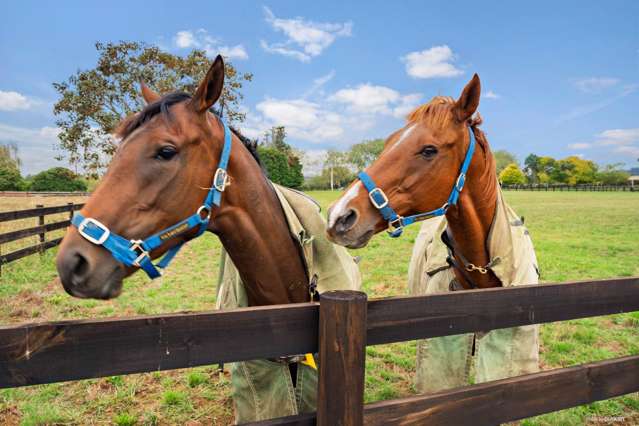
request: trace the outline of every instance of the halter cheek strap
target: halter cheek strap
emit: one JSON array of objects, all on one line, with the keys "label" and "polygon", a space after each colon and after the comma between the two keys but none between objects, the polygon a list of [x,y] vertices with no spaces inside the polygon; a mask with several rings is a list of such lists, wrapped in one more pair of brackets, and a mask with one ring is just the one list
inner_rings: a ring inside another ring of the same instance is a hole
[{"label": "halter cheek strap", "polygon": [[444,215],[451,205],[456,205],[460,194],[463,189],[466,178],[466,174],[473,156],[476,143],[474,134],[471,128],[468,128],[470,140],[466,155],[460,169],[458,176],[447,200],[441,207],[427,212],[408,216],[401,216],[390,206],[388,198],[382,189],[377,186],[374,181],[368,174],[363,171],[358,174],[358,177],[368,191],[369,198],[372,204],[379,212],[384,219],[388,222],[389,230],[387,231],[391,237],[395,238],[401,235],[405,226],[434,217]]},{"label": "halter cheek strap", "polygon": [[232,146],[231,132],[224,120],[218,117],[224,129],[224,144],[217,169],[214,175],[212,185],[203,203],[194,214],[179,222],[143,240],[130,240],[111,232],[109,228],[94,218],[86,217],[79,213],[75,214],[71,222],[85,239],[108,250],[116,260],[126,265],[143,269],[151,279],[161,276],[161,270],[167,267],[185,243],[181,242],[169,249],[157,264],[153,264],[149,253],[179,235],[196,228],[197,232],[193,238],[198,237],[204,233],[208,226],[213,206],[220,207],[221,197],[228,183],[227,168]]}]

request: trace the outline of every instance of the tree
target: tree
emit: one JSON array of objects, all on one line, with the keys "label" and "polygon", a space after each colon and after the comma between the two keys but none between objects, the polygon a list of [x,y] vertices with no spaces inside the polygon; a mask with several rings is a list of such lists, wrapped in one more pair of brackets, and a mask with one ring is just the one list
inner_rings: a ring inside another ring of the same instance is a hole
[{"label": "tree", "polygon": [[79,178],[75,173],[68,169],[61,167],[55,167],[39,173],[34,177],[30,186],[30,189],[34,191],[86,191],[87,187],[86,183]]},{"label": "tree", "polygon": [[23,185],[23,181],[19,171],[15,168],[4,165],[0,165],[0,191],[16,191],[21,190]]},{"label": "tree", "polygon": [[[192,94],[210,66],[210,60],[204,50],[193,50],[188,56],[184,57],[165,52],[157,47],[138,42],[120,42],[116,43],[95,43],[99,58],[95,68],[77,72],[65,81],[52,84],[60,96],[54,107],[54,113],[57,117],[56,124],[61,129],[58,147],[61,151],[61,158],[67,157],[71,164],[78,164],[91,174],[95,176],[108,161],[115,150],[115,144],[110,135],[122,118],[142,108],[144,103],[139,93],[139,82],[143,81],[161,93],[177,90]],[[225,65],[225,85],[219,103],[220,109],[230,122],[242,122],[246,115],[238,109],[242,96],[241,92],[244,82],[252,80],[252,73],[241,74],[227,61]]]},{"label": "tree", "polygon": [[367,140],[357,144],[353,145],[347,155],[348,161],[358,170],[363,170],[378,158],[384,147],[384,139],[375,139],[373,140]]},{"label": "tree", "polygon": [[515,155],[505,150],[499,150],[492,153],[495,160],[496,170],[498,176],[508,165],[513,164],[519,165],[519,163]]},{"label": "tree", "polygon": [[529,182],[534,183],[538,183],[539,181],[540,166],[539,162],[541,158],[534,154],[529,154],[524,161],[524,171],[527,177]]},{"label": "tree", "polygon": [[0,168],[5,168],[14,169],[19,172],[19,170],[22,164],[20,159],[18,155],[18,146],[14,143],[9,143],[5,144],[0,144]]},{"label": "tree", "polygon": [[594,183],[596,180],[596,175],[598,168],[596,164],[592,161],[583,159],[576,156],[570,156],[563,160],[572,164],[571,174],[568,179],[568,183],[573,185],[576,184],[581,184]]},{"label": "tree", "polygon": [[598,172],[596,175],[596,182],[604,184],[626,184],[630,175],[629,173],[620,169],[623,164],[621,163],[606,165],[603,170]]},{"label": "tree", "polygon": [[289,157],[284,153],[272,147],[260,146],[258,149],[259,156],[270,180],[281,185],[292,188],[300,188],[304,180],[302,172],[302,165],[297,157]]},{"label": "tree", "polygon": [[499,178],[502,183],[507,185],[520,184],[526,184],[526,178],[523,172],[516,163],[511,163],[505,167],[499,175]]}]

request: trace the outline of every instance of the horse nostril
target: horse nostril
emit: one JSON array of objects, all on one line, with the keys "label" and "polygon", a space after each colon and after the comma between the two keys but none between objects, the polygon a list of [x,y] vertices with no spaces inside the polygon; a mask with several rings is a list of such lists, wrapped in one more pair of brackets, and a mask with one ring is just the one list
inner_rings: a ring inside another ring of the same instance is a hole
[{"label": "horse nostril", "polygon": [[336,231],[340,233],[344,233],[351,229],[355,224],[357,222],[358,216],[357,212],[353,209],[349,209],[348,212],[341,216],[337,219],[335,227]]},{"label": "horse nostril", "polygon": [[75,253],[72,258],[70,267],[71,277],[71,281],[73,285],[78,287],[82,286],[86,283],[88,275],[89,269],[89,263],[83,255],[79,253]]}]

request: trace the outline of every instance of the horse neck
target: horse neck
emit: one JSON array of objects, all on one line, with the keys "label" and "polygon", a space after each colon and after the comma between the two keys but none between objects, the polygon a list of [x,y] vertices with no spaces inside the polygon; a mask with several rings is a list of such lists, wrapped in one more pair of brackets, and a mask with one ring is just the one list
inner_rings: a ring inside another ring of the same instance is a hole
[{"label": "horse neck", "polygon": [[308,279],[305,266],[298,246],[291,236],[285,215],[272,186],[267,180],[258,164],[241,142],[234,138],[228,169],[231,183],[223,194],[220,208],[212,220],[211,230],[218,235],[225,249],[238,270],[245,287],[250,306],[305,302],[309,300]]},{"label": "horse neck", "polygon": [[[498,190],[494,160],[487,144],[484,140],[477,137],[479,143],[471,161],[464,189],[460,195],[457,205],[450,208],[446,214],[449,230],[455,242],[457,250],[461,252],[467,261],[477,266],[486,266],[490,261],[490,254],[488,248],[488,237],[494,217],[496,206]],[[477,271],[468,273],[474,284],[481,288],[497,287],[501,285],[500,280],[490,271],[486,274],[481,274]],[[471,287],[462,273],[455,269],[456,279],[467,288]],[[458,264],[463,265],[460,257],[456,254]]]}]

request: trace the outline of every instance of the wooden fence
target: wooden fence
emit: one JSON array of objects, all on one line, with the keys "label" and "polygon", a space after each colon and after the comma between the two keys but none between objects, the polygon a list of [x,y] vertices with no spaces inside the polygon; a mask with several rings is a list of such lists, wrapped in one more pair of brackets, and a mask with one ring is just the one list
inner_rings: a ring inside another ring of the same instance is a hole
[{"label": "wooden fence", "polygon": [[400,424],[439,425],[492,425],[639,391],[639,354],[438,392],[363,405],[365,346],[502,328],[634,311],[639,310],[639,277],[622,279],[477,290],[417,297],[401,297],[367,301],[365,293],[356,292],[329,292],[322,295],[321,302],[196,313],[147,316],[117,319],[44,322],[0,327],[0,388],[191,367],[201,365],[319,352],[320,362],[318,412],[258,422],[259,425],[377,425]]},{"label": "wooden fence", "polygon": [[0,197],[49,197],[88,196],[91,194],[88,192],[80,192],[76,191],[72,192],[54,191],[0,191]]},{"label": "wooden fence", "polygon": [[588,184],[569,185],[567,184],[514,184],[512,185],[501,185],[502,189],[506,190],[525,191],[571,191],[580,192],[578,191],[589,192],[639,192],[639,186],[635,186],[626,184],[616,185]]},{"label": "wooden fence", "polygon": [[[81,209],[83,204],[69,203],[65,205],[46,207],[39,205],[35,208],[14,211],[0,212],[0,222],[5,222],[30,218],[37,218],[37,225],[29,228],[16,230],[0,234],[0,272],[2,265],[38,252],[43,252],[43,251],[56,246],[61,242],[62,238],[57,238],[47,241],[46,233],[56,230],[67,228],[70,224],[74,211]],[[2,244],[15,241],[32,236],[39,235],[39,243],[35,245],[20,249],[7,253],[2,254]],[[65,213],[68,212],[68,219],[61,221],[50,223],[45,223],[45,216],[55,214]]]}]

